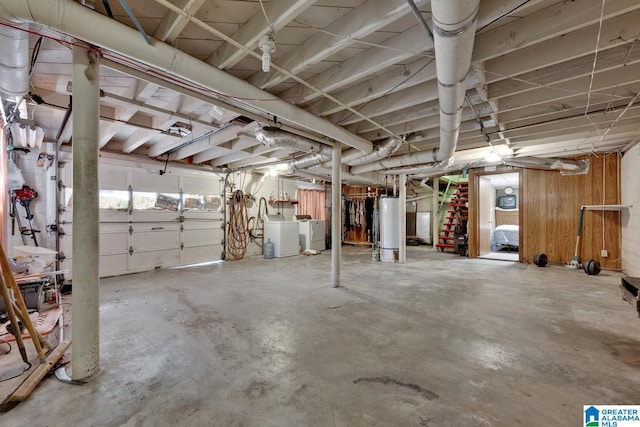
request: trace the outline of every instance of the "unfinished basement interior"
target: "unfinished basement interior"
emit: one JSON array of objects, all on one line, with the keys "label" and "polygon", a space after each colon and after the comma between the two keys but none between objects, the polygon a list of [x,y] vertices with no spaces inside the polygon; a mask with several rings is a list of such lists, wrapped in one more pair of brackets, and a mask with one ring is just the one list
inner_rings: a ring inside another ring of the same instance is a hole
[{"label": "unfinished basement interior", "polygon": [[0,0],[0,186],[6,190],[0,201],[0,425],[43,426],[504,426],[545,424],[596,426],[640,424],[640,2],[629,0]]}]

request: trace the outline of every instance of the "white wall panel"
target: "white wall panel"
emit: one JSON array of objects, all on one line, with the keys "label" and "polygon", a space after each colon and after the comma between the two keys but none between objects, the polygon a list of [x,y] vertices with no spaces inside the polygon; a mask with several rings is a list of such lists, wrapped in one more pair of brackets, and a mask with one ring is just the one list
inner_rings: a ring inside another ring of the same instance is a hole
[{"label": "white wall panel", "polygon": [[625,273],[631,276],[640,277],[640,170],[637,165],[640,165],[640,144],[636,144],[635,146],[626,152],[622,159],[622,180],[622,204],[627,205],[633,205],[632,209],[623,210],[621,219],[622,227],[622,267]]}]

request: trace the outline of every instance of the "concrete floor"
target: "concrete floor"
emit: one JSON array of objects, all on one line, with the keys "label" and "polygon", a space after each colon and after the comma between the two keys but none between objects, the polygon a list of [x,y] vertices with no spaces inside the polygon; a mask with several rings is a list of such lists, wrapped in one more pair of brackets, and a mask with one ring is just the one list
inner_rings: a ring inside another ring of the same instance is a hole
[{"label": "concrete floor", "polygon": [[619,296],[620,274],[605,271],[598,276],[588,276],[582,271],[487,260],[474,260],[409,246],[406,265],[372,262],[367,248],[344,247],[343,289],[330,288],[330,251],[315,256],[268,260],[253,258],[198,268],[158,271],[101,280],[101,371],[90,383],[80,386],[67,385],[49,377],[37,388],[31,398],[0,417],[0,425],[59,426],[484,426],[581,425],[583,404],[637,404],[640,393],[640,321],[634,309]]}]

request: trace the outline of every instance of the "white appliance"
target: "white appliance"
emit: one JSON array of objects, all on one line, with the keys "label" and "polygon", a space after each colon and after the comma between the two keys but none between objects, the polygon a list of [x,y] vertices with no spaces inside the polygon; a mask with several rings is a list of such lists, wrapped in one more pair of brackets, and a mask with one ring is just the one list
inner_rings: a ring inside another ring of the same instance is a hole
[{"label": "white appliance", "polygon": [[430,220],[431,212],[417,212],[416,223],[416,233],[417,237],[423,240],[427,244],[432,244],[431,237],[431,222]]},{"label": "white appliance", "polygon": [[297,221],[265,221],[264,226],[264,242],[268,242],[269,238],[274,245],[274,257],[279,258],[298,255],[300,251],[299,240],[299,226]]},{"label": "white appliance", "polygon": [[309,249],[312,250],[321,251],[326,249],[325,242],[325,221],[321,220],[304,220],[299,222],[299,238],[300,246],[302,251]]},{"label": "white appliance", "polygon": [[399,198],[384,197],[379,199],[380,213],[380,257],[381,261],[394,262],[398,260],[399,245],[400,241],[399,234]]}]

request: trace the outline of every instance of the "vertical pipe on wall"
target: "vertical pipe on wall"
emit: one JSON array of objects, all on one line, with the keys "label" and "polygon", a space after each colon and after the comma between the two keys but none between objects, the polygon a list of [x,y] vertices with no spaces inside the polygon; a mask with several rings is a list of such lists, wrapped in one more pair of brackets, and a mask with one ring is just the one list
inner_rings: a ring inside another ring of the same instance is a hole
[{"label": "vertical pipe on wall", "polygon": [[72,281],[73,285],[72,304],[72,339],[73,343],[72,378],[76,380],[86,380],[97,372],[99,363],[99,212],[98,207],[99,105],[99,57],[85,45],[75,45],[73,49],[73,147],[73,247],[72,252],[73,264]]},{"label": "vertical pipe on wall", "polygon": [[398,261],[400,263],[406,263],[406,194],[407,174],[401,174],[398,176],[399,198],[399,238]]},{"label": "vertical pipe on wall", "polygon": [[332,158],[332,204],[331,227],[332,241],[331,239],[332,257],[332,287],[340,287],[341,246],[341,185],[341,171],[342,149],[339,143],[333,147]]}]

